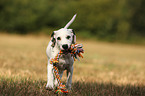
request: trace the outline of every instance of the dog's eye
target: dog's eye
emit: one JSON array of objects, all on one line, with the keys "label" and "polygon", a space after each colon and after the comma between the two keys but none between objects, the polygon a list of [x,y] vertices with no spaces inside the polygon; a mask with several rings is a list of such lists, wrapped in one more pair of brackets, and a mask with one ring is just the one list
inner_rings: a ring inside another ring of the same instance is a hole
[{"label": "dog's eye", "polygon": [[57,37],[57,40],[61,40],[61,38],[59,37]]},{"label": "dog's eye", "polygon": [[69,39],[72,37],[70,36],[65,37],[68,39]]}]

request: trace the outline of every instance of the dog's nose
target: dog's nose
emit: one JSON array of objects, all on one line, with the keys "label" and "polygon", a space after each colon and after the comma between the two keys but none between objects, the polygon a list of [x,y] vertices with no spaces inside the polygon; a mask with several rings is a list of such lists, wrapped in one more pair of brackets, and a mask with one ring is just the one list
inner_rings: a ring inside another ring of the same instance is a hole
[{"label": "dog's nose", "polygon": [[63,49],[68,49],[68,44],[64,44],[63,46],[62,44]]}]

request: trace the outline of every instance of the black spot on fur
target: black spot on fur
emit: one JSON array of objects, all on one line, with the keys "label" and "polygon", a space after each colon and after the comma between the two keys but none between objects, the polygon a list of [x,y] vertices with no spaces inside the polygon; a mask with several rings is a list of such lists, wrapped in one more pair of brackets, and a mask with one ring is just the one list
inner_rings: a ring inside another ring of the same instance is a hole
[{"label": "black spot on fur", "polygon": [[54,35],[54,31],[51,35],[52,38]]},{"label": "black spot on fur", "polygon": [[75,37],[75,33],[73,29],[72,31],[73,33],[73,37],[72,44],[75,44],[74,37]]},{"label": "black spot on fur", "polygon": [[73,29],[72,31],[74,35],[76,35]]},{"label": "black spot on fur", "polygon": [[51,35],[51,39],[52,37],[51,41],[53,42],[51,46],[54,47],[56,42],[55,38],[54,37],[54,31]]}]

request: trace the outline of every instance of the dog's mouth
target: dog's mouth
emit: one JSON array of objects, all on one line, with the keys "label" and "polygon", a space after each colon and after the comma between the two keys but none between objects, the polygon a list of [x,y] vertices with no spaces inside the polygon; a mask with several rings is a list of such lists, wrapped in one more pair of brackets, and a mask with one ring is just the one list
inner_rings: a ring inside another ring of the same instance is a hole
[{"label": "dog's mouth", "polygon": [[68,53],[69,51],[69,49],[63,49],[62,52],[64,53]]},{"label": "dog's mouth", "polygon": [[67,54],[71,52],[70,49],[64,49],[66,50],[62,50],[63,54]]}]

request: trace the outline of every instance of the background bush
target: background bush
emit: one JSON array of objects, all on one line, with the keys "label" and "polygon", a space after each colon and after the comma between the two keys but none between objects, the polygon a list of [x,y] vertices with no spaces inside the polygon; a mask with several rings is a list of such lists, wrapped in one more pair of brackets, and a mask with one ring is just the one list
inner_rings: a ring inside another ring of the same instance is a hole
[{"label": "background bush", "polygon": [[84,36],[88,36],[88,38],[92,36],[98,39],[112,41],[128,41],[132,39],[133,37],[134,41],[145,37],[145,18],[144,20],[145,14],[145,1],[143,0],[89,0],[91,1],[85,0],[32,0],[0,0],[0,28],[1,32],[6,32],[11,33],[16,32],[22,34],[40,32],[36,30],[46,29],[45,28],[51,29],[55,29],[63,27],[72,17],[76,12],[78,15],[74,24],[70,27],[81,33],[85,32],[84,33]]}]

